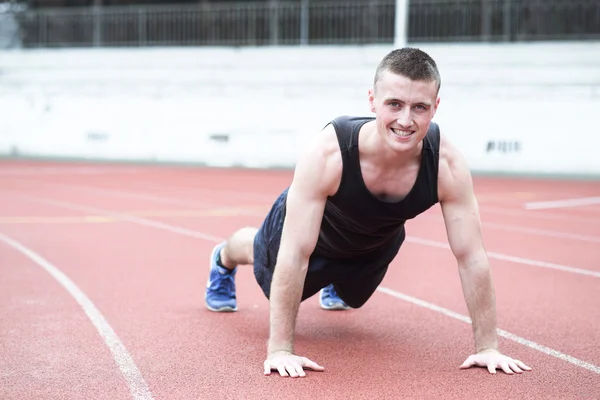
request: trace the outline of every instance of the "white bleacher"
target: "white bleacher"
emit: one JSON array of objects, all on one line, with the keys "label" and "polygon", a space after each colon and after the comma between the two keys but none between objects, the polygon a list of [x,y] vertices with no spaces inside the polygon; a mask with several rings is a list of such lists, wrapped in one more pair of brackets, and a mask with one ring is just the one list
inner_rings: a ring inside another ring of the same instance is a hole
[{"label": "white bleacher", "polygon": [[[11,155],[152,161],[188,162],[225,166],[237,165],[257,167],[293,166],[297,152],[307,136],[315,134],[330,119],[340,114],[368,114],[367,95],[377,63],[391,46],[336,46],[290,47],[19,50],[0,52],[0,105],[4,115],[0,122],[0,153]],[[596,116],[600,110],[600,41],[515,44],[411,44],[429,52],[438,62],[442,76],[442,101],[436,120],[464,151],[473,169],[482,172],[600,174],[600,161],[590,149],[600,145]],[[565,155],[559,163],[553,151]]]}]

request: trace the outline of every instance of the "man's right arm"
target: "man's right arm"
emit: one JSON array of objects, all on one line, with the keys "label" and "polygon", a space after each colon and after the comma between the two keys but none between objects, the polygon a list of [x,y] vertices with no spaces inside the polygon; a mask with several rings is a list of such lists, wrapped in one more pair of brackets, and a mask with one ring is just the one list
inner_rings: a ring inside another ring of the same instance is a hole
[{"label": "man's right arm", "polygon": [[288,192],[286,207],[286,215],[283,226],[281,242],[270,291],[270,333],[265,364],[265,374],[270,374],[271,369],[276,369],[283,376],[304,376],[304,367],[322,371],[322,367],[308,359],[294,355],[294,330],[310,256],[314,250],[318,237],[327,197],[337,190],[341,174],[341,159],[337,142],[333,128],[329,126],[312,145],[301,154],[296,165],[293,181]]}]

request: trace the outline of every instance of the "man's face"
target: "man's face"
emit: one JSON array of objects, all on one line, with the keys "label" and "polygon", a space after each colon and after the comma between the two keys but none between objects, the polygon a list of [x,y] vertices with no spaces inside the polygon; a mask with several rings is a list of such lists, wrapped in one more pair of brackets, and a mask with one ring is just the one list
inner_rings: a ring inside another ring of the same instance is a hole
[{"label": "man's face", "polygon": [[439,104],[439,98],[437,94],[437,82],[414,81],[404,76],[385,71],[373,90],[369,91],[370,110],[376,114],[378,132],[383,138],[387,144],[398,151],[414,149],[425,136]]}]

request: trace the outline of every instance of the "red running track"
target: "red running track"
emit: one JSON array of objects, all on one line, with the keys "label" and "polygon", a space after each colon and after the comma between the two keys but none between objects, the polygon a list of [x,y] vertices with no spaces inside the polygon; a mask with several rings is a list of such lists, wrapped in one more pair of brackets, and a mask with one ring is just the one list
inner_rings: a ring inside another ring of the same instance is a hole
[{"label": "red running track", "polygon": [[454,259],[448,248],[439,206],[407,224],[408,238],[378,291],[362,309],[331,313],[320,309],[315,296],[301,305],[297,331],[297,351],[325,366],[325,372],[311,372],[303,379],[262,376],[268,325],[268,304],[255,282],[250,267],[242,267],[237,277],[239,312],[221,315],[206,310],[203,300],[210,251],[216,242],[245,225],[257,225],[277,194],[290,183],[291,171],[270,171],[94,164],[2,161],[0,169],[0,399],[396,399],[400,398],[571,399],[599,399],[600,389],[600,204],[529,210],[524,205],[531,202],[600,197],[600,182],[475,178],[475,185],[480,203],[486,247],[490,255],[497,294],[501,350],[529,364],[534,370],[520,375],[490,374],[483,368],[457,369],[472,351],[472,336]]}]

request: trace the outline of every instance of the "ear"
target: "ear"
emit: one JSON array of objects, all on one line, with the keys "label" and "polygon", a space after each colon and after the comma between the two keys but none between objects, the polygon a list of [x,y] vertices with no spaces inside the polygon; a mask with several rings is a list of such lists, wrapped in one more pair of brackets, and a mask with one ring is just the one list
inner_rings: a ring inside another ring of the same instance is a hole
[{"label": "ear", "polygon": [[435,116],[436,113],[440,102],[440,97],[438,96],[435,103],[433,111],[433,116],[431,117]]},{"label": "ear", "polygon": [[374,89],[369,89],[369,93],[368,91],[369,97],[368,95],[369,100],[369,104],[371,112],[375,112],[375,104],[374,106],[375,98]]}]

